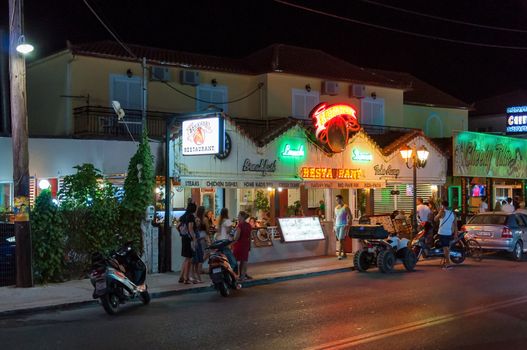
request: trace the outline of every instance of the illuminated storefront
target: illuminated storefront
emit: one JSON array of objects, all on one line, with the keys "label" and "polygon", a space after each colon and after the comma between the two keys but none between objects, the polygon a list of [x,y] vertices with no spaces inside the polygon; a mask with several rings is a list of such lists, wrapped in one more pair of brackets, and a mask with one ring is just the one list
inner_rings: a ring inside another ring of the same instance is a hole
[{"label": "illuminated storefront", "polygon": [[495,208],[498,201],[502,201],[509,197],[516,199],[520,202],[525,200],[524,189],[524,183],[527,178],[527,140],[518,138],[463,131],[465,132],[455,132],[453,136],[453,176],[461,179],[460,190],[463,203],[468,203],[462,207],[464,215],[476,211],[482,198],[488,198],[489,209]]}]

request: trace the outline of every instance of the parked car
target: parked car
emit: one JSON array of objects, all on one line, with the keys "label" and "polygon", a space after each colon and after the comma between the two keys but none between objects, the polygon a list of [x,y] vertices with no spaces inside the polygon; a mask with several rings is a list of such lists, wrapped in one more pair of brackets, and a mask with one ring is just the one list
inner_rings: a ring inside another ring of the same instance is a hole
[{"label": "parked car", "polygon": [[16,283],[16,259],[15,250],[16,246],[14,233],[7,231],[1,232],[3,230],[0,230],[0,287],[1,286],[11,285]]},{"label": "parked car", "polygon": [[464,227],[467,232],[467,238],[473,238],[481,245],[482,250],[505,251],[511,253],[511,257],[517,261],[521,260],[527,246],[527,215],[520,213],[489,212],[477,214],[470,219]]}]

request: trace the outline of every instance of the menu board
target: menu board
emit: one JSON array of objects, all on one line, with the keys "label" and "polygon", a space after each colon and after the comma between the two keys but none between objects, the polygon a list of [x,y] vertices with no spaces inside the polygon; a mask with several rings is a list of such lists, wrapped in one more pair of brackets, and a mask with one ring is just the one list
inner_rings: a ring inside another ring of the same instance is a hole
[{"label": "menu board", "polygon": [[282,238],[285,243],[293,242],[319,240],[325,239],[325,237],[320,222],[319,218],[315,216],[316,217],[302,217],[282,218],[278,218],[279,225],[282,233]]}]

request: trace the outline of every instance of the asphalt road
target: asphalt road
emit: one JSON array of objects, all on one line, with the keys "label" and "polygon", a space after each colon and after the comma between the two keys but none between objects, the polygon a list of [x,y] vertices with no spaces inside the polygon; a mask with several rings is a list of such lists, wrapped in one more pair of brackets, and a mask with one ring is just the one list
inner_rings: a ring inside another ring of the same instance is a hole
[{"label": "asphalt road", "polygon": [[399,267],[397,272],[385,276],[375,270],[365,273],[352,272],[285,282],[243,289],[226,299],[213,292],[180,296],[154,300],[146,307],[138,303],[125,305],[118,316],[107,316],[101,307],[95,306],[82,309],[0,319],[0,339],[1,349],[295,349],[500,349],[527,349],[527,262],[516,263],[503,258],[490,258],[479,263],[470,261],[449,271],[440,270],[438,260],[419,265],[415,273],[406,273]]}]

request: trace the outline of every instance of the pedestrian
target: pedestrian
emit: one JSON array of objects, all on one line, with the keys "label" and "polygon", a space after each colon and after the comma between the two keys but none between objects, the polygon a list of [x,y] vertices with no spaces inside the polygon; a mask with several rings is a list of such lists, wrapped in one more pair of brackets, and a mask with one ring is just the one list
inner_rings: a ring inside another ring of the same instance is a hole
[{"label": "pedestrian", "polygon": [[346,235],[346,230],[348,226],[352,221],[352,215],[349,207],[344,203],[342,195],[337,195],[335,196],[337,204],[334,211],[335,215],[335,225],[334,229],[336,237],[338,244],[338,259],[340,260],[347,257],[346,253],[344,251],[344,242]]},{"label": "pedestrian", "polygon": [[207,234],[207,227],[205,223],[205,206],[199,206],[196,213],[195,225],[196,229],[196,242],[192,262],[193,273],[193,277],[198,283],[202,283],[201,274],[203,264],[204,260],[204,252],[207,246],[206,240],[208,235]]},{"label": "pedestrian", "polygon": [[495,205],[494,210],[495,211],[497,212],[502,210],[502,208],[501,201],[499,200],[497,200]]},{"label": "pedestrian", "polygon": [[512,198],[510,197],[508,197],[506,201],[502,204],[501,211],[508,213],[510,213],[514,212],[515,209],[513,205],[512,204]]},{"label": "pedestrian", "polygon": [[239,268],[240,280],[242,281],[246,279],[251,279],[253,278],[247,275],[247,266],[250,248],[250,236],[252,228],[250,224],[245,220],[250,216],[245,212],[241,210],[238,216],[238,224],[236,229],[235,242],[232,247],[233,247],[233,253],[238,263]]},{"label": "pedestrian", "polygon": [[419,197],[418,199],[417,197],[417,205],[416,209],[417,215],[417,221],[419,224],[423,224],[429,220],[429,217],[431,213],[431,211],[427,204],[426,206],[423,201],[423,198]]},{"label": "pedestrian", "polygon": [[[233,235],[232,237],[231,233],[233,222],[229,219],[228,208],[221,208],[220,215],[217,222],[217,231],[215,235],[215,240],[233,240]],[[237,265],[236,260],[231,249],[228,245],[223,251],[227,258],[233,270],[237,272]]]},{"label": "pedestrian", "polygon": [[180,221],[178,228],[181,238],[182,246],[181,255],[184,259],[181,268],[179,283],[189,284],[192,283],[191,276],[193,251],[192,248],[193,243],[196,244],[195,225],[195,220],[194,213],[197,207],[195,203],[189,201],[185,213],[180,217]]},{"label": "pedestrian", "polygon": [[212,242],[214,235],[216,231],[215,221],[214,214],[212,210],[208,210],[210,211],[207,211],[204,219],[206,227],[207,227],[207,243],[209,246]]},{"label": "pedestrian", "polygon": [[438,232],[440,243],[443,248],[443,253],[444,255],[442,263],[442,267],[445,269],[449,269],[452,267],[450,259],[450,243],[453,237],[457,237],[457,226],[456,217],[454,211],[448,208],[448,201],[443,201],[440,209],[438,214],[436,215],[435,220],[439,222]]},{"label": "pedestrian", "polygon": [[483,197],[479,206],[479,213],[484,213],[488,211],[488,204],[486,203],[486,199],[487,198]]}]

